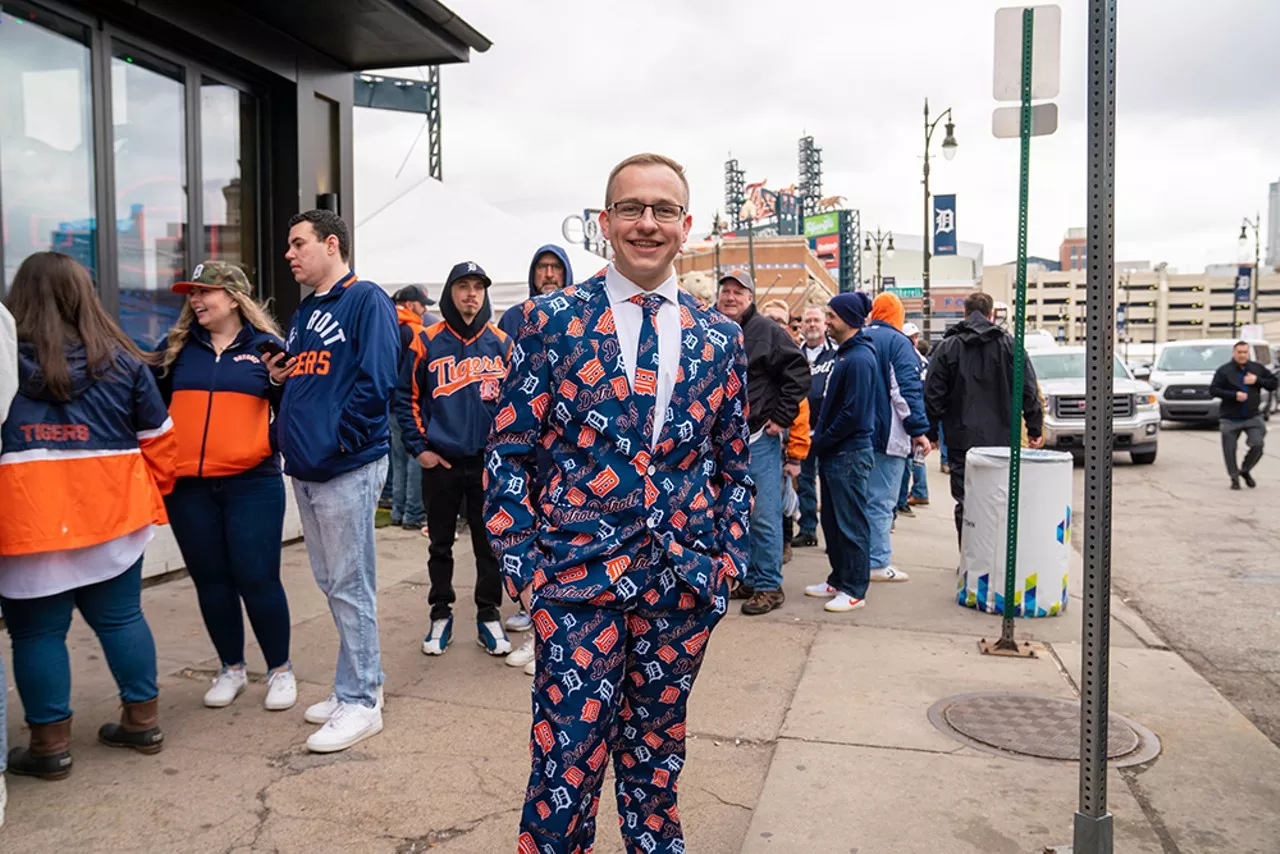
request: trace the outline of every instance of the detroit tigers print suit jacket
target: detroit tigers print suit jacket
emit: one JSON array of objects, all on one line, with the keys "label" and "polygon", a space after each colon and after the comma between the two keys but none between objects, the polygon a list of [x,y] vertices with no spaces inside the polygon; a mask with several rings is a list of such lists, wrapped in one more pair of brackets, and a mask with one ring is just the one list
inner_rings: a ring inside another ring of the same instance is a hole
[{"label": "detroit tigers print suit jacket", "polygon": [[[730,579],[745,573],[753,485],[749,475],[746,364],[741,328],[716,311],[702,308],[687,293],[679,292],[681,343],[676,381],[656,448],[640,430],[603,275],[580,285],[526,301],[486,458],[486,519],[491,541],[499,558],[508,593],[514,600],[530,581],[541,598],[607,604],[633,596],[637,582],[627,572],[641,550],[657,539],[672,567],[702,600],[724,613]],[[543,483],[536,482],[535,448],[540,444],[550,452],[552,463]]]}]

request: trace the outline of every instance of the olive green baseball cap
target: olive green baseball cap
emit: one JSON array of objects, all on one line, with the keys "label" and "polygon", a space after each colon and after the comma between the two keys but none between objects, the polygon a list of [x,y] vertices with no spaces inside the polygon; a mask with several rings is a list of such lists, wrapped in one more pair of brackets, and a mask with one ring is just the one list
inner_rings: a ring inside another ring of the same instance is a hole
[{"label": "olive green baseball cap", "polygon": [[207,260],[193,268],[189,279],[175,283],[172,287],[173,293],[188,294],[193,287],[219,288],[247,296],[253,296],[253,288],[243,270],[232,262],[217,260]]}]

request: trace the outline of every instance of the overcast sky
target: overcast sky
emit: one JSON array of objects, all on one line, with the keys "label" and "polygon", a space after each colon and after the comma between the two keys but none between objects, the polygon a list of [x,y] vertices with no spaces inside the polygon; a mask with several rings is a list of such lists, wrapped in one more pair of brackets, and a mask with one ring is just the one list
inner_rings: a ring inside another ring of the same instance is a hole
[{"label": "overcast sky", "polygon": [[[934,141],[933,192],[956,192],[959,238],[985,243],[987,264],[1012,260],[1016,250],[1018,143],[991,137],[993,18],[999,0],[913,0],[909,2],[734,0],[612,2],[585,0],[447,0],[448,5],[495,43],[488,52],[442,70],[444,181],[474,193],[500,209],[547,222],[548,240],[556,240],[564,215],[602,203],[604,178],[615,161],[640,150],[662,151],[685,164],[691,184],[695,232],[706,230],[723,200],[723,165],[730,151],[747,171],[747,179],[783,188],[797,180],[797,141],[807,132],[824,151],[824,195],[845,195],[867,226],[919,235],[923,222],[921,175],[923,99],[937,112],[952,106],[960,149],[951,163],[940,158],[941,126]],[[1280,2],[1274,0],[1123,0],[1119,17],[1117,141],[1117,260],[1167,261],[1180,270],[1199,271],[1209,262],[1235,262],[1241,217],[1266,209],[1267,184],[1280,178]],[[1086,225],[1087,6],[1084,0],[1063,2],[1061,121],[1057,134],[1032,140],[1030,253],[1055,257],[1066,228]],[[400,163],[422,122],[412,116],[360,110],[357,123],[357,163]],[[400,183],[426,172],[425,138],[416,149]]]}]

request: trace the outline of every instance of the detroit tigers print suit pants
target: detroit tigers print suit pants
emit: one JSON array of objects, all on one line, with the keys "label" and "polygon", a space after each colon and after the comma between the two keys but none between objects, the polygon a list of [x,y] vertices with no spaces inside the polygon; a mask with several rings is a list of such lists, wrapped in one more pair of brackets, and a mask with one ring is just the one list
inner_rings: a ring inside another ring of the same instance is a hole
[{"label": "detroit tigers print suit pants", "polygon": [[622,837],[628,854],[683,854],[685,847],[676,801],[676,783],[685,760],[686,703],[700,666],[710,632],[722,614],[695,596],[692,588],[670,568],[642,567],[642,558],[619,583],[620,600],[606,605],[533,598],[532,616],[537,637],[537,673],[533,687],[532,770],[521,822],[518,854],[587,854],[592,848],[605,764],[613,756]]}]

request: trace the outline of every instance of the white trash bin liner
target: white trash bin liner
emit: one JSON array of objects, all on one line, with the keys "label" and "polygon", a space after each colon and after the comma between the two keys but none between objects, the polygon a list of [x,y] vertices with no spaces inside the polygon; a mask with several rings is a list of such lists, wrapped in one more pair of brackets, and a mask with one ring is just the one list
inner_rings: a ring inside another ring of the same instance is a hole
[{"label": "white trash bin liner", "polygon": [[[1018,553],[1015,582],[1014,617],[1056,616],[1067,610],[1073,461],[1070,452],[1022,449],[1020,479]],[[1004,613],[1010,448],[1006,447],[970,448],[966,454],[964,519],[957,603],[991,613]]]}]

